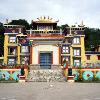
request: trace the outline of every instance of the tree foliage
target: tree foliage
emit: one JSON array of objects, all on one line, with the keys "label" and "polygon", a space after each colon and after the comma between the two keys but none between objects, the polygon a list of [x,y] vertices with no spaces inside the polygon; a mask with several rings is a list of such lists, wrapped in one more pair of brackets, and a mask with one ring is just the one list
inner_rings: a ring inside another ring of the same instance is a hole
[{"label": "tree foliage", "polygon": [[65,25],[57,26],[57,29],[62,29],[64,31],[66,27],[69,27],[68,24],[63,24]]},{"label": "tree foliage", "polygon": [[9,23],[7,24],[12,25],[21,25],[25,26],[26,29],[30,29],[30,25],[29,24],[26,20],[22,19],[18,19],[20,20],[13,20]]},{"label": "tree foliage", "polygon": [[86,50],[90,51],[91,49],[93,51],[96,46],[100,45],[100,29],[88,28],[86,28],[84,34],[85,32],[85,44]]},{"label": "tree foliage", "polygon": [[63,24],[65,25],[61,25],[61,29],[63,30],[67,27],[69,27],[68,24]]},{"label": "tree foliage", "polygon": [[4,47],[3,49],[4,43],[4,28],[2,23],[0,23],[0,55],[1,57],[4,53],[3,50],[4,52]]}]

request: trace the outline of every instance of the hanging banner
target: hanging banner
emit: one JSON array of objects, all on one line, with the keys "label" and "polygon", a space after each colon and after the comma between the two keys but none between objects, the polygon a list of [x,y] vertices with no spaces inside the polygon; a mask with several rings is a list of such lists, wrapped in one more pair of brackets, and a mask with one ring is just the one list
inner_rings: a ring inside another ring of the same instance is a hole
[{"label": "hanging banner", "polygon": [[28,46],[29,44],[29,42],[27,38],[23,37],[19,37],[18,39],[18,43],[23,46]]}]

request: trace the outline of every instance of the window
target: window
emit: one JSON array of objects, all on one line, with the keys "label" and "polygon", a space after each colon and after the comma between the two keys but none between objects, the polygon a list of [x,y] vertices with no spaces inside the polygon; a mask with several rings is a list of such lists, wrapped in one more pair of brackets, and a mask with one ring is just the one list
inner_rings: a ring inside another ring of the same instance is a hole
[{"label": "window", "polygon": [[11,48],[10,46],[9,51],[10,56],[11,55],[15,55],[16,53],[16,49],[15,48]]},{"label": "window", "polygon": [[0,65],[3,65],[3,61],[4,60],[0,59]]},{"label": "window", "polygon": [[9,37],[9,42],[11,43],[15,43],[16,41],[16,37]]},{"label": "window", "polygon": [[48,26],[42,25],[43,26],[38,26],[38,30],[52,30],[54,28],[52,26]]},{"label": "window", "polygon": [[66,63],[65,62],[69,64],[70,60],[69,56],[63,56],[62,59],[62,64]]},{"label": "window", "polygon": [[8,58],[8,63],[9,65],[14,64],[15,64],[15,59],[11,58],[9,60]]},{"label": "window", "polygon": [[90,55],[85,56],[87,57],[87,60],[90,60]]},{"label": "window", "polygon": [[79,37],[75,37],[73,40],[73,44],[80,44],[80,38]]},{"label": "window", "polygon": [[62,53],[69,53],[69,47],[67,46],[63,46],[62,49]]},{"label": "window", "polygon": [[28,65],[29,58],[27,57],[21,57],[21,64],[27,64]]},{"label": "window", "polygon": [[73,51],[73,55],[76,56],[80,56],[81,54],[80,53],[80,49],[74,49]]},{"label": "window", "polygon": [[100,54],[98,57],[98,60],[100,60]]},{"label": "window", "polygon": [[28,46],[22,46],[21,49],[22,54],[23,53],[27,53],[28,51]]},{"label": "window", "polygon": [[74,59],[74,66],[76,67],[80,65],[80,59]]}]

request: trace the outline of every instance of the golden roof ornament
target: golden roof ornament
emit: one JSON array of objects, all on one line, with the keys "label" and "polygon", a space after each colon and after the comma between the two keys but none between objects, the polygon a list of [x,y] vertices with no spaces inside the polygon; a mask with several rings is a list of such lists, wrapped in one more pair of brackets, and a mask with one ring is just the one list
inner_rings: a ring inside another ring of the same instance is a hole
[{"label": "golden roof ornament", "polygon": [[51,19],[48,15],[48,17],[42,16],[38,18],[37,17],[38,21],[43,22],[52,22],[52,17]]}]

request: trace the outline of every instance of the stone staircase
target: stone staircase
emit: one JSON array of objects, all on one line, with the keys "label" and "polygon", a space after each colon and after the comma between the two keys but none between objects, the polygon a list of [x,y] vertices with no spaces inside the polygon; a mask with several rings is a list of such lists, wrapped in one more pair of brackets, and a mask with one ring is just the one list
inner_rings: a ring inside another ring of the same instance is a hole
[{"label": "stone staircase", "polygon": [[65,77],[63,75],[63,71],[60,69],[55,70],[51,69],[41,69],[37,70],[30,70],[27,81],[30,82],[62,82],[66,81]]}]

